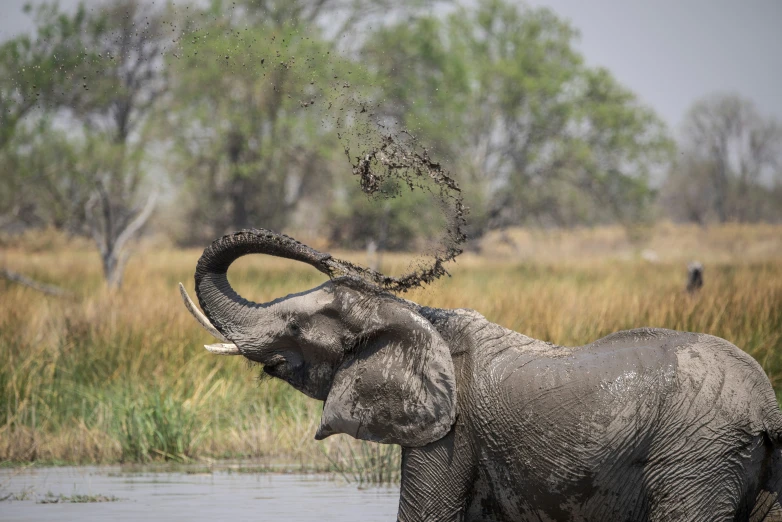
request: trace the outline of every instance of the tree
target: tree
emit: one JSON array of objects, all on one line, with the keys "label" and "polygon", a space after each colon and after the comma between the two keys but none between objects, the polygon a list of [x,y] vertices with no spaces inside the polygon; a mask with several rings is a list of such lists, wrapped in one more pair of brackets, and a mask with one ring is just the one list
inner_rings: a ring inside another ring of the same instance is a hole
[{"label": "tree", "polygon": [[0,152],[8,144],[19,124],[29,115],[37,110],[41,112],[66,104],[72,104],[81,94],[78,82],[74,81],[84,58],[84,51],[80,44],[80,35],[86,30],[87,16],[84,6],[80,5],[74,14],[69,17],[60,13],[55,4],[42,4],[35,11],[28,4],[24,10],[35,18],[36,36],[22,35],[0,44]]},{"label": "tree", "polygon": [[[4,84],[2,101],[10,116],[3,121],[3,139],[8,142],[21,125],[26,134],[4,158],[7,163],[29,157],[17,179],[42,182],[43,186],[32,192],[19,191],[19,185],[7,185],[9,197],[17,194],[34,199],[33,206],[47,223],[74,229],[73,223],[81,218],[100,249],[106,282],[113,287],[120,286],[127,253],[124,248],[139,231],[154,207],[155,196],[144,197],[145,162],[149,146],[149,134],[145,126],[156,103],[167,88],[163,57],[177,33],[166,12],[139,0],[121,0],[88,12],[82,5],[71,15],[60,13],[55,4],[46,4],[36,11],[36,37],[24,36],[3,46],[0,57],[3,64],[25,64],[12,74],[13,82]],[[56,131],[48,123],[54,121],[68,133]],[[42,139],[51,139],[54,149],[48,151]],[[32,93],[43,100],[37,104],[32,103]],[[23,174],[34,166],[36,173]]]},{"label": "tree", "polygon": [[[680,198],[667,199],[676,215],[688,215],[686,208],[694,205],[693,197],[709,202],[710,209],[719,223],[731,220],[750,221],[779,217],[778,204],[776,212],[768,204],[773,183],[782,179],[782,125],[772,118],[763,118],[752,102],[732,94],[716,94],[696,102],[687,114],[683,127],[683,147],[686,160],[669,176],[668,185],[678,187],[680,192],[693,194],[688,200]],[[700,210],[699,215],[702,220],[704,212]],[[703,207],[702,202],[697,202],[697,207]]]},{"label": "tree", "polygon": [[679,222],[691,222],[703,226],[713,219],[715,195],[714,187],[710,179],[713,166],[689,152],[683,152],[671,168],[662,187],[659,200],[662,207],[670,219]]},{"label": "tree", "polygon": [[[52,225],[74,230],[79,228],[78,215],[83,216],[83,208],[76,210],[74,215],[66,215],[73,199],[73,192],[59,190],[75,180],[61,182],[54,177],[74,158],[66,149],[63,133],[52,133],[51,115],[63,106],[73,105],[83,92],[76,80],[85,56],[79,39],[87,24],[86,10],[81,5],[71,17],[62,15],[54,5],[43,4],[34,10],[29,5],[25,9],[36,21],[36,36],[22,35],[0,44],[0,226],[12,224],[18,227],[37,225]],[[72,172],[67,168],[64,177],[69,178]]]},{"label": "tree", "polygon": [[392,2],[385,0],[330,0],[304,1],[252,0],[227,4],[213,3],[203,23],[185,39],[177,58],[169,60],[177,84],[169,107],[173,116],[168,123],[174,137],[177,162],[171,169],[180,173],[185,189],[179,201],[188,222],[197,226],[189,227],[179,239],[201,242],[227,230],[259,225],[281,229],[297,218],[306,203],[309,227],[315,216],[323,216],[327,205],[323,195],[352,190],[338,172],[350,172],[337,137],[350,126],[351,115],[359,110],[359,103],[345,103],[345,99],[373,87],[361,64],[339,49],[340,38],[360,21],[415,9],[418,4],[432,3],[415,0]]},{"label": "tree", "polygon": [[0,205],[9,210],[7,219],[19,228],[35,226],[49,226],[75,234],[85,233],[85,207],[90,195],[90,180],[84,168],[85,158],[81,156],[65,131],[53,128],[48,120],[40,119],[33,125],[22,125],[14,134],[2,155],[0,166],[0,176],[4,180],[0,185]]},{"label": "tree", "polygon": [[[0,103],[6,111],[0,130],[0,214],[28,225],[50,224],[70,231],[91,233],[100,249],[107,282],[120,284],[126,248],[154,209],[150,170],[170,181],[178,216],[188,229],[179,240],[203,242],[229,230],[259,225],[280,230],[294,224],[358,246],[372,240],[381,247],[408,248],[438,234],[443,218],[436,189],[422,194],[391,187],[401,197],[368,201],[351,174],[356,155],[373,150],[383,136],[411,132],[417,151],[444,165],[458,180],[470,208],[471,236],[491,228],[522,224],[567,225],[619,220],[630,227],[649,219],[653,192],[647,183],[651,172],[664,166],[670,151],[666,130],[657,117],[606,71],[587,67],[573,45],[577,32],[547,9],[524,8],[505,0],[485,0],[442,16],[427,15],[416,9],[431,2],[412,0],[392,4],[386,0],[262,0],[212,1],[207,9],[162,7],[140,0],[121,0],[96,9],[65,15],[49,4],[36,11],[37,33],[0,46],[0,68],[12,78],[0,77]],[[360,21],[373,26],[346,45],[342,37]]]},{"label": "tree", "polygon": [[93,72],[83,77],[85,91],[89,91],[72,110],[84,133],[83,152],[93,159],[90,175],[94,188],[87,207],[90,232],[99,248],[105,277],[110,286],[117,287],[121,284],[127,254],[124,247],[141,229],[151,214],[156,200],[154,193],[142,198],[146,170],[145,159],[149,151],[149,132],[144,126],[160,98],[168,89],[168,79],[163,58],[179,35],[169,14],[139,0],[121,0],[96,11],[89,19],[88,30],[83,34],[84,46],[91,52],[92,58],[88,63]]},{"label": "tree", "polygon": [[274,229],[284,228],[302,200],[328,189],[332,158],[342,155],[336,141],[336,128],[323,123],[332,99],[331,90],[342,91],[349,81],[359,80],[360,68],[351,69],[349,63],[332,55],[333,46],[321,38],[317,30],[294,26],[278,26],[270,22],[239,29],[228,20],[222,19],[191,34],[182,48],[180,58],[170,61],[175,77],[175,91],[171,99],[172,127],[178,161],[175,168],[184,174],[187,219],[193,225],[183,239],[202,241],[230,230],[262,225]]},{"label": "tree", "polygon": [[567,133],[569,158],[562,168],[564,179],[582,195],[589,197],[595,204],[591,220],[596,221],[616,220],[633,233],[637,227],[651,223],[655,192],[650,189],[649,178],[654,171],[665,167],[670,163],[673,147],[665,126],[653,111],[639,103],[634,94],[620,85],[607,70],[599,68],[582,72],[575,102],[574,129]]},{"label": "tree", "polygon": [[468,191],[474,235],[488,228],[531,223],[566,225],[619,220],[629,225],[648,219],[653,195],[648,183],[649,172],[666,164],[672,148],[665,127],[653,112],[639,103],[633,94],[618,84],[606,70],[586,68],[572,44],[578,33],[549,10],[526,8],[501,0],[485,0],[472,10],[461,8],[444,20],[429,16],[380,29],[366,44],[363,55],[379,77],[388,77],[379,110],[384,119],[411,130],[452,168]]}]

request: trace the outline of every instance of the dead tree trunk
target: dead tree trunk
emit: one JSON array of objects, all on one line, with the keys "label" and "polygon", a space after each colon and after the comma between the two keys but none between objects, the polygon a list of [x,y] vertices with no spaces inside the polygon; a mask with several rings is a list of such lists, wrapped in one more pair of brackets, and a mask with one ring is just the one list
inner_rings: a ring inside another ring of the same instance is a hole
[{"label": "dead tree trunk", "polygon": [[105,280],[110,288],[117,288],[121,287],[125,265],[129,256],[126,246],[130,240],[136,237],[153,212],[156,202],[156,194],[152,192],[143,208],[137,207],[126,214],[130,217],[122,220],[118,219],[117,212],[103,183],[99,183],[96,191],[87,203],[87,213],[89,227],[100,253]]}]

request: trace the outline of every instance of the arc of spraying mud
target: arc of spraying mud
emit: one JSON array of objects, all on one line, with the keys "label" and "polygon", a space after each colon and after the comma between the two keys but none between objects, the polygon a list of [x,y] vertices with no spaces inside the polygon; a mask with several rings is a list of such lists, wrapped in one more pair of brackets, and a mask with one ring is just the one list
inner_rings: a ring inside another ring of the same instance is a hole
[{"label": "arc of spraying mud", "polygon": [[[355,163],[351,162],[353,169],[353,174],[359,177],[362,190],[368,195],[373,195],[380,191],[384,180],[389,177],[396,177],[405,181],[412,190],[415,186],[410,172],[421,178],[426,177],[440,187],[440,196],[443,201],[448,200],[452,202],[452,214],[445,217],[451,217],[452,223],[446,230],[446,236],[443,242],[446,252],[434,254],[434,260],[430,265],[399,277],[386,276],[376,271],[334,258],[327,260],[334,271],[359,277],[392,292],[402,292],[430,283],[448,273],[444,267],[445,263],[452,261],[464,251],[459,246],[467,240],[466,230],[466,210],[458,183],[444,170],[440,164],[431,160],[426,149],[419,153],[415,151],[415,138],[408,133],[404,133],[411,139],[412,145],[405,147],[392,135],[383,136],[381,145],[362,157],[357,157]],[[373,172],[372,165],[374,160],[385,169],[384,173]],[[350,160],[349,150],[345,148],[345,152]]]}]

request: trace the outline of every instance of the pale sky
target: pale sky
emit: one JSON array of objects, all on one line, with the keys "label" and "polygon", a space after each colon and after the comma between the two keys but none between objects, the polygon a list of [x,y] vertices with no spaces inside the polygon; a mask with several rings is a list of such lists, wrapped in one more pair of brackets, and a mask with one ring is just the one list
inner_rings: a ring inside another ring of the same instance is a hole
[{"label": "pale sky", "polygon": [[753,100],[761,111],[782,120],[782,0],[532,0],[532,5],[546,6],[567,19],[581,32],[580,49],[589,64],[603,66],[609,69],[619,81],[633,90],[646,103],[651,106],[676,130],[689,106],[698,98],[716,91],[731,91]]},{"label": "pale sky", "polygon": [[[531,5],[548,7],[571,22],[582,34],[578,47],[590,65],[599,65],[608,68],[619,81],[637,93],[642,101],[656,110],[675,132],[688,108],[696,99],[713,92],[732,91],[753,100],[761,111],[782,120],[782,0],[530,0]],[[0,0],[0,40],[31,29],[31,21],[20,11],[26,0]],[[78,0],[60,0],[60,5],[67,10],[78,4]],[[87,5],[97,5],[101,0],[86,0]]]}]

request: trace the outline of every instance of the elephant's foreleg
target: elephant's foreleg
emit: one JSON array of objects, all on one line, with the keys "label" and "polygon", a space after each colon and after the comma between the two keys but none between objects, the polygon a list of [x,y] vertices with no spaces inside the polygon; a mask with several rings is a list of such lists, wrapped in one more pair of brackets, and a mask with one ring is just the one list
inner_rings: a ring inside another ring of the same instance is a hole
[{"label": "elephant's foreleg", "polygon": [[751,514],[749,518],[750,522],[782,522],[782,451],[776,448],[772,448],[768,466],[765,471],[766,475],[766,479],[755,501]]},{"label": "elephant's foreleg", "polygon": [[472,461],[470,447],[464,438],[457,435],[458,429],[455,425],[451,432],[443,438],[426,446],[417,448],[404,448],[402,458],[402,477],[398,520],[402,522],[427,521],[464,521],[465,505],[470,486],[474,479],[474,467]]}]

